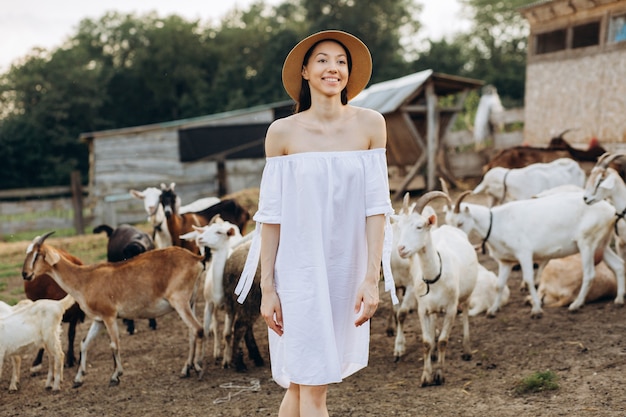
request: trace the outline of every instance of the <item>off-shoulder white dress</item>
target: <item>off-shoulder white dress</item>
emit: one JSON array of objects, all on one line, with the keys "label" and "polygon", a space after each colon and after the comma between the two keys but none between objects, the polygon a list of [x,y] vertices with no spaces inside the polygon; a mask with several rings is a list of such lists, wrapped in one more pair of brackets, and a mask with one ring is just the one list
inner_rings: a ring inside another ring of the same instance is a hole
[{"label": "off-shoulder white dress", "polygon": [[[390,215],[393,211],[390,200],[385,148],[367,150],[335,152],[310,152],[267,158],[261,182],[259,208],[253,219],[258,222],[246,269],[254,272],[258,263],[260,223],[281,224],[274,279],[283,314],[284,333],[281,337],[269,330],[270,358],[273,378],[281,386],[288,387],[290,382],[307,385],[321,385],[338,382],[367,365],[369,348],[369,322],[357,328],[354,323],[358,315],[354,311],[357,289],[365,277],[367,262],[366,217],[379,214]],[[386,290],[395,288],[388,263],[391,247],[391,229],[387,218],[383,256],[383,266]],[[251,278],[244,269],[237,291],[242,302],[251,283]],[[395,289],[390,292],[395,298]]]}]

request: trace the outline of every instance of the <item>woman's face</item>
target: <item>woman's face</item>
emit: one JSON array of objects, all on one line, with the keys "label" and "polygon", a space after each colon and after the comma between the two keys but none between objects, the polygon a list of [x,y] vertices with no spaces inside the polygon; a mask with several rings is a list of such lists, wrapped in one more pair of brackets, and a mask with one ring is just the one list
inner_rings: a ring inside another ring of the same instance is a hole
[{"label": "woman's face", "polygon": [[328,96],[337,95],[346,87],[349,75],[348,62],[348,58],[345,50],[341,45],[333,41],[324,41],[316,45],[307,63],[303,66],[302,73],[303,78],[308,81],[311,92],[316,91]]}]

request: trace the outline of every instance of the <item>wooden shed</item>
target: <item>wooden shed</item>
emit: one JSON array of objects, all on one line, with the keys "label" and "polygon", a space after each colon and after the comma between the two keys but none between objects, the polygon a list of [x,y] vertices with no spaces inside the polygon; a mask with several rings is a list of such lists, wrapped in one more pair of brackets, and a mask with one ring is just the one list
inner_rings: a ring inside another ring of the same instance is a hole
[{"label": "wooden shed", "polygon": [[[134,223],[146,220],[142,204],[130,197],[129,189],[142,189],[175,182],[177,192],[185,204],[202,197],[215,196],[252,187],[258,187],[265,160],[263,142],[267,128],[273,120],[292,114],[293,101],[277,103],[202,117],[148,125],[81,134],[80,139],[88,143],[89,151],[88,207],[92,208],[95,225],[103,222],[115,225],[123,222]],[[351,104],[378,110],[386,117],[388,132],[388,164],[390,169],[392,189],[399,195],[409,188],[413,189],[434,188],[436,175],[443,175],[449,179],[453,179],[446,169],[445,156],[437,162],[437,153],[443,154],[443,140],[457,113],[462,110],[463,102],[468,92],[481,86],[481,81],[437,73],[427,70],[396,79],[372,85],[353,100]]]},{"label": "wooden shed", "polygon": [[586,144],[590,138],[595,137],[603,144],[626,144],[626,124],[623,119],[626,111],[626,0],[550,0],[537,2],[518,10],[530,24],[526,78],[524,139],[532,145],[545,145],[554,133],[567,129],[575,129],[566,136],[573,143]]},{"label": "wooden shed", "polygon": [[457,114],[462,111],[465,98],[470,91],[479,88],[483,85],[482,81],[425,70],[396,79],[372,85],[356,97],[350,104],[375,109],[385,116],[388,133],[387,156],[390,169],[390,187],[395,191],[394,198],[398,198],[408,189],[418,189],[425,188],[429,190],[436,188],[436,179],[440,174],[450,182],[454,182],[454,176],[448,168],[444,144],[444,139],[453,125]]},{"label": "wooden shed", "polygon": [[88,206],[92,211],[94,224],[107,223],[114,225],[121,223],[137,223],[146,219],[142,203],[130,197],[129,189],[143,190],[147,187],[157,187],[162,183],[176,182],[176,190],[186,204],[203,197],[220,195],[259,185],[259,179],[264,166],[264,155],[263,140],[268,126],[273,120],[291,114],[293,106],[292,100],[272,104],[200,117],[155,124],[80,134],[80,139],[88,144],[89,150]]}]

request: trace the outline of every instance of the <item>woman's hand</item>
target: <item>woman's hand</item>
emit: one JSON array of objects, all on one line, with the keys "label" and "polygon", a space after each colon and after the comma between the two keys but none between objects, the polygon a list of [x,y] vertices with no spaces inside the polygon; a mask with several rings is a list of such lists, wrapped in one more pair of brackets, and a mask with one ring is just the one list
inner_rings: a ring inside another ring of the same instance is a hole
[{"label": "woman's hand", "polygon": [[267,325],[271,329],[281,337],[283,333],[283,323],[282,310],[279,297],[274,288],[266,290],[262,290],[261,307],[261,314]]},{"label": "woman's hand", "polygon": [[379,296],[378,279],[366,278],[359,287],[357,294],[356,302],[354,307],[357,314],[361,310],[361,314],[354,323],[357,327],[363,324],[373,316],[379,303]]}]

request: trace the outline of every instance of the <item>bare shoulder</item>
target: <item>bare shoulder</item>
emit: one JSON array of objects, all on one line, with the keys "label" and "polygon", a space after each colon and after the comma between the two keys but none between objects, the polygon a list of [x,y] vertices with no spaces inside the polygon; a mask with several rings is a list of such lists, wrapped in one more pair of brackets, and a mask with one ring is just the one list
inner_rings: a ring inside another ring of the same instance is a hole
[{"label": "bare shoulder", "polygon": [[284,155],[287,153],[288,138],[290,137],[289,133],[294,127],[294,123],[293,116],[289,116],[289,117],[278,119],[271,123],[267,131],[265,141],[265,146],[266,156],[268,157]]},{"label": "bare shoulder", "polygon": [[386,123],[383,115],[377,111],[367,108],[355,107],[359,127],[369,136],[370,148],[376,148],[385,147],[387,139]]}]

